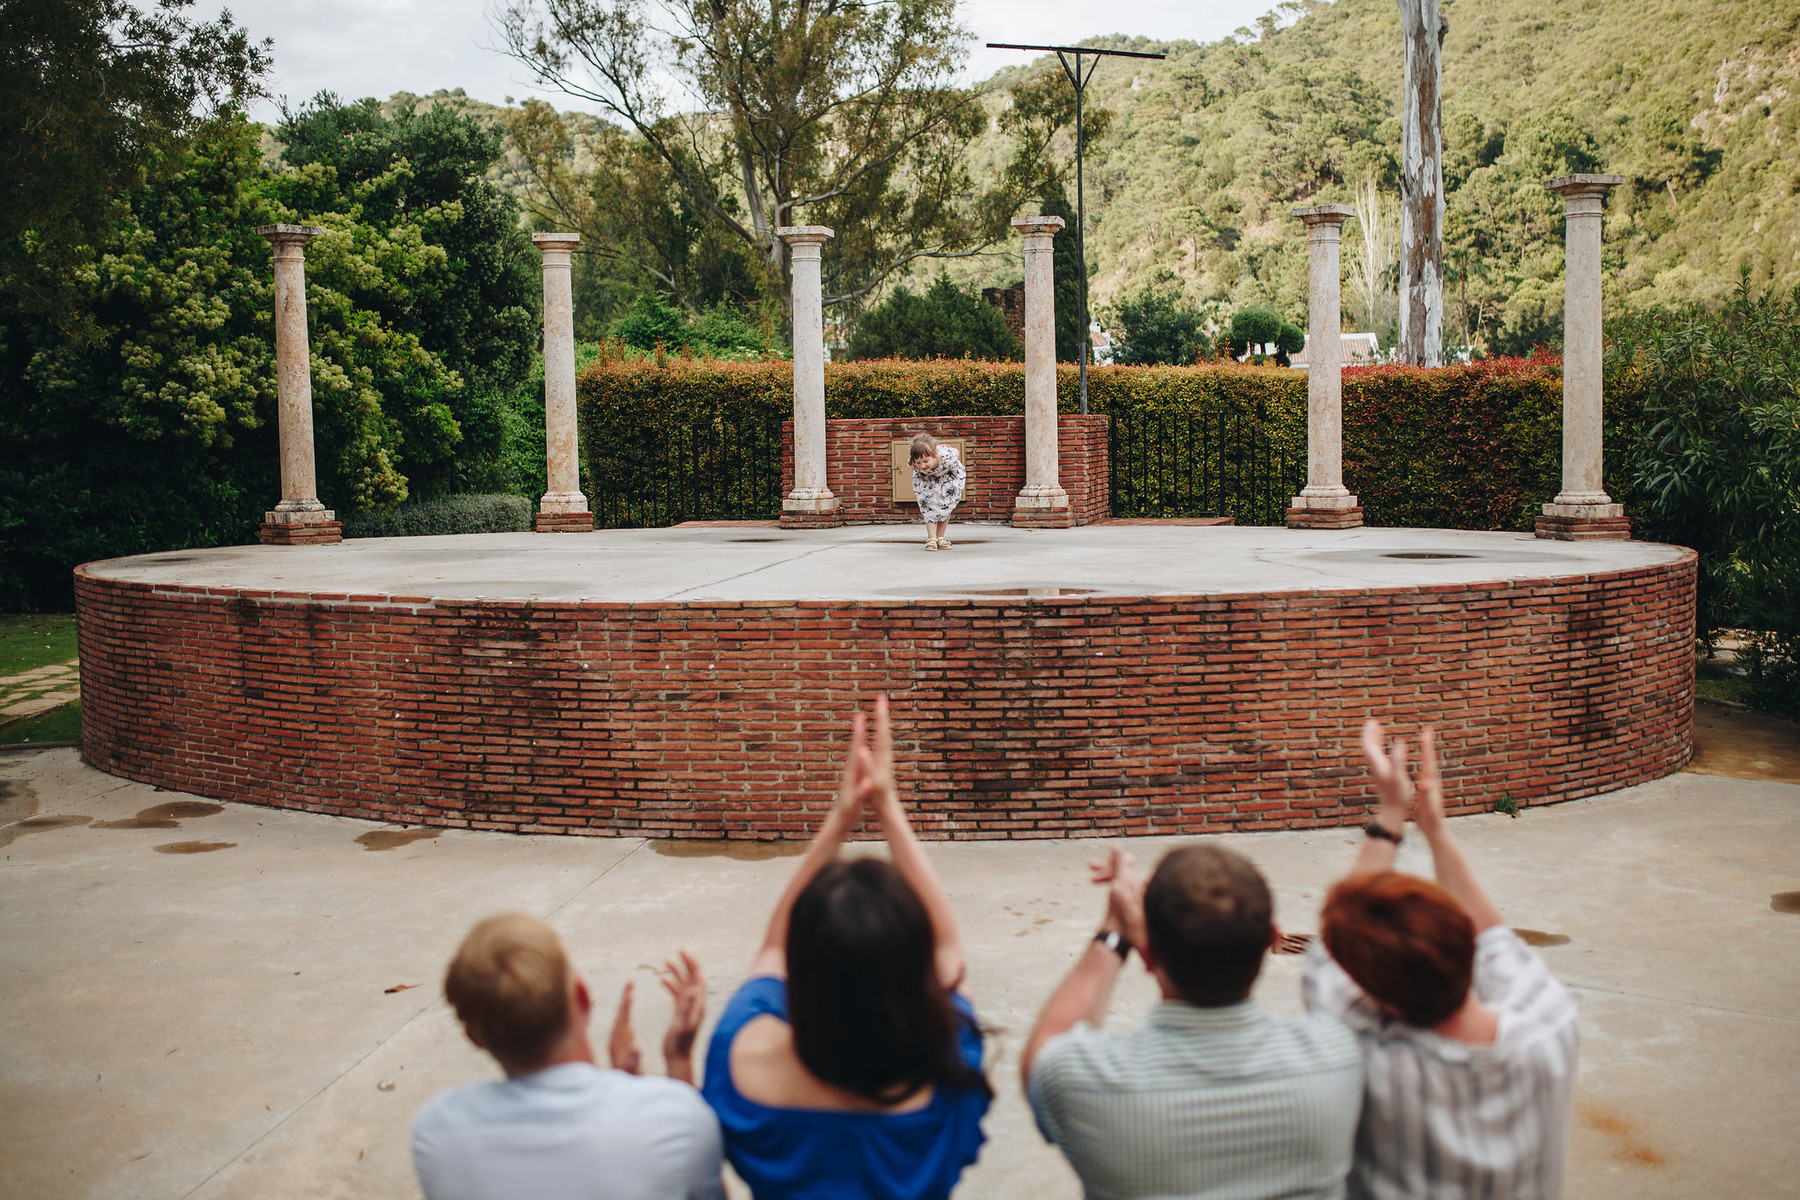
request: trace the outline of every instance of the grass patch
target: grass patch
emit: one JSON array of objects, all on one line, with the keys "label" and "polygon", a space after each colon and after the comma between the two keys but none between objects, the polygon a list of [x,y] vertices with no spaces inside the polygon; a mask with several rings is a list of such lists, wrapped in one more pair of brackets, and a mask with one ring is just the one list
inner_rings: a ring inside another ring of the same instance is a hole
[{"label": "grass patch", "polygon": [[0,727],[0,745],[17,745],[59,742],[79,742],[81,737],[80,700],[75,700],[34,716]]},{"label": "grass patch", "polygon": [[1748,696],[1751,688],[1751,681],[1746,677],[1732,673],[1721,666],[1702,661],[1698,667],[1696,677],[1696,694],[1698,699],[1745,705],[1749,704]]},{"label": "grass patch", "polygon": [[0,677],[15,675],[40,667],[69,661],[77,656],[76,617],[70,614],[0,614]]}]

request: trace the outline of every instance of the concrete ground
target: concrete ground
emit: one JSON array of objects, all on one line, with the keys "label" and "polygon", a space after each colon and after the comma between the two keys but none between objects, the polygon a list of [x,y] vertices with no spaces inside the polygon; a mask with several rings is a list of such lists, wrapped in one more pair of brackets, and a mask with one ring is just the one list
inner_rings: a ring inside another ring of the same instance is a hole
[{"label": "concrete ground", "polygon": [[925,554],[919,526],[859,526],[794,533],[768,527],[703,526],[549,535],[524,533],[362,540],[305,548],[250,546],[166,552],[86,565],[99,576],[144,582],[331,595],[618,601],[849,599],[1233,593],[1307,589],[1349,589],[1547,577],[1635,568],[1671,561],[1685,550],[1637,541],[1555,542],[1524,534],[1423,529],[1292,530],[1277,528],[1099,524],[1056,533],[986,525],[953,526],[953,550]]},{"label": "concrete ground", "polygon": [[[69,749],[0,756],[0,1111],[0,1197],[402,1197],[416,1194],[408,1154],[409,1124],[435,1089],[489,1076],[493,1066],[465,1043],[437,991],[442,966],[469,922],[496,909],[523,909],[551,919],[605,1003],[629,977],[640,981],[640,1037],[653,1049],[667,1012],[651,972],[678,945],[695,951],[709,974],[712,1013],[742,978],[765,917],[792,864],[772,847],[407,831],[315,815],[211,804],[95,773]],[[1509,919],[1532,936],[1581,1002],[1583,1046],[1568,1188],[1571,1198],[1800,1195],[1800,1139],[1793,1136],[1800,1072],[1800,778],[1793,725],[1774,724],[1766,746],[1742,741],[1711,756],[1715,769],[1760,762],[1755,780],[1688,773],[1610,796],[1525,813],[1459,818],[1455,827]],[[1071,1200],[1079,1191],[1064,1162],[1035,1135],[1017,1089],[1017,1050],[1036,1009],[1094,928],[1100,905],[1082,866],[1103,842],[934,844],[969,947],[971,993],[992,1029],[992,1074],[999,1092],[983,1156],[956,1193],[967,1200]],[[1228,836],[1271,876],[1284,928],[1310,932],[1324,887],[1351,861],[1358,835],[1335,831]],[[1299,959],[1272,958],[1257,995],[1272,1010],[1297,1008]],[[1118,1023],[1139,1020],[1154,997],[1135,967],[1112,1013]],[[1132,846],[1146,860],[1170,843],[1157,839]]]}]

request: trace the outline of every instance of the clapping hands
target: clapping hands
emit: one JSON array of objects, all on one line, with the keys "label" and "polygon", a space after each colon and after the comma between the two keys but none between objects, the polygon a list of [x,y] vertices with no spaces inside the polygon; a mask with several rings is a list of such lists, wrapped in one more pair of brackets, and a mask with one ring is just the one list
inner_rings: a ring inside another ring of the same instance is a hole
[{"label": "clapping hands", "polygon": [[1421,728],[1419,734],[1419,757],[1416,782],[1408,770],[1408,745],[1403,737],[1384,745],[1385,730],[1378,719],[1370,718],[1363,727],[1361,741],[1378,797],[1377,822],[1396,835],[1402,832],[1408,819],[1415,821],[1423,835],[1430,839],[1444,828],[1444,796],[1433,727],[1428,725]]},{"label": "clapping hands", "polygon": [[1147,946],[1147,932],[1144,914],[1144,895],[1148,880],[1146,875],[1137,868],[1135,856],[1114,846],[1104,859],[1091,860],[1089,864],[1092,882],[1108,887],[1106,916],[1102,928],[1115,930],[1141,954]]},{"label": "clapping hands", "polygon": [[[666,961],[661,983],[673,998],[674,1006],[662,1046],[668,1076],[691,1084],[693,1080],[693,1049],[705,1012],[706,993],[704,980],[698,961],[685,950],[679,953],[679,961]],[[613,1067],[630,1074],[641,1073],[641,1054],[632,1025],[631,1012],[634,985],[629,980],[624,986],[608,1040],[609,1059]]]}]

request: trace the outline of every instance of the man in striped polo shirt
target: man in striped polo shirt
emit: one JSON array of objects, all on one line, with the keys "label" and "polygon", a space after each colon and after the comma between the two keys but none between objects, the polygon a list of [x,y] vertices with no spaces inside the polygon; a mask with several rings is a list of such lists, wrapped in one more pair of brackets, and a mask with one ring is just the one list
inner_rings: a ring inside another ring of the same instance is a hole
[{"label": "man in striped polo shirt", "polygon": [[[1330,891],[1304,971],[1303,993],[1309,1010],[1339,1017],[1355,1031],[1364,1048],[1367,1082],[1349,1194],[1381,1200],[1505,1197],[1511,1200],[1556,1200],[1560,1198],[1576,1068],[1578,1035],[1575,1003],[1538,955],[1513,934],[1473,874],[1445,822],[1433,731],[1421,730],[1416,809],[1403,740],[1384,750],[1381,725],[1371,719],[1362,737],[1379,795],[1379,812],[1350,874]],[[1432,853],[1437,883],[1393,872],[1395,853],[1410,810]]]},{"label": "man in striped polo shirt", "polygon": [[[1214,845],[1196,842],[1166,854],[1148,885],[1119,850],[1094,865],[1096,881],[1110,884],[1106,917],[1095,939],[1047,1004],[1027,1041],[1021,1069],[1040,1130],[1067,1155],[1090,1200],[1332,1198],[1344,1196],[1363,1085],[1361,1056],[1354,1037],[1338,1019],[1317,1015],[1271,1019],[1248,997],[1276,934],[1268,885],[1248,859]],[[1158,981],[1164,1000],[1141,1027],[1123,1033],[1100,1029],[1124,958],[1135,946]]]}]

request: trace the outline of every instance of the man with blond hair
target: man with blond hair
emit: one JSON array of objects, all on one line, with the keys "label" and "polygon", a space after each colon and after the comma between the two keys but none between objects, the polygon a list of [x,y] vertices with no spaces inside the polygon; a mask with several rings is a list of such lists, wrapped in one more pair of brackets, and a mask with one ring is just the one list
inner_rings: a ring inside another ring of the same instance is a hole
[{"label": "man with blond hair", "polygon": [[412,1135],[415,1164],[426,1200],[722,1200],[720,1131],[716,1119],[693,1086],[692,1048],[704,1011],[705,988],[697,964],[684,951],[664,980],[676,1003],[664,1044],[669,1080],[638,1077],[638,1054],[629,1021],[631,985],[624,990],[611,1038],[612,1071],[599,1068],[587,1031],[593,1002],[586,984],[574,971],[560,939],[547,923],[525,914],[507,913],[483,919],[467,934],[448,969],[443,990],[472,1042],[496,1058],[507,1078],[443,1091],[422,1109]]}]

